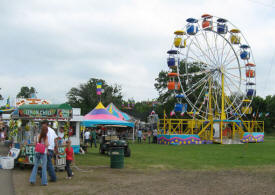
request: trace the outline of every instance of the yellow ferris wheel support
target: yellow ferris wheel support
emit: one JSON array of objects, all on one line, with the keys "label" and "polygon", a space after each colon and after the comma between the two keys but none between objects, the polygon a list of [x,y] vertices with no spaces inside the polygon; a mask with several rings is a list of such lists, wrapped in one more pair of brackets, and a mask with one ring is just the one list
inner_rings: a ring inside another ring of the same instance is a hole
[{"label": "yellow ferris wheel support", "polygon": [[223,129],[223,124],[224,126],[223,122],[226,118],[224,106],[225,102],[224,103],[225,99],[224,86],[224,74],[223,65],[221,68],[221,78],[222,90],[221,109],[221,116],[220,121],[221,119],[220,129],[221,143],[222,145]]}]

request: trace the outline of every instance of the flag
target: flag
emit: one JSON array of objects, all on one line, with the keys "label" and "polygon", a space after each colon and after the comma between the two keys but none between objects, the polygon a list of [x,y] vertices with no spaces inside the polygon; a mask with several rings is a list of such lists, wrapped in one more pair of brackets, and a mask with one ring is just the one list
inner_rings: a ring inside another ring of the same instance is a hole
[{"label": "flag", "polygon": [[167,115],[165,109],[164,112],[164,118],[167,118]]},{"label": "flag", "polygon": [[184,112],[181,112],[181,116],[184,116]]},{"label": "flag", "polygon": [[97,95],[101,95],[102,91],[102,84],[103,83],[99,82],[97,84],[97,91],[96,89]]},{"label": "flag", "polygon": [[270,113],[266,113],[265,116],[266,117],[268,117]]},{"label": "flag", "polygon": [[156,111],[152,110],[151,115],[155,114],[155,112]]},{"label": "flag", "polygon": [[174,109],[172,112],[171,110],[170,116],[174,116],[175,114]]},{"label": "flag", "polygon": [[255,111],[252,116],[255,117],[256,115]]}]

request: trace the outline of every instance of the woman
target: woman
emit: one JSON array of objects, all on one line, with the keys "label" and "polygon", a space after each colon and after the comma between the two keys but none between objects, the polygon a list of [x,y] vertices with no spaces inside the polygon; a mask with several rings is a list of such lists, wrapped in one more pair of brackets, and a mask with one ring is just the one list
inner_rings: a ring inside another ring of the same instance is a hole
[{"label": "woman", "polygon": [[37,141],[36,139],[35,146],[37,143],[44,144],[45,146],[45,150],[42,152],[35,152],[35,156],[34,165],[30,178],[30,182],[31,184],[35,184],[36,180],[37,172],[40,161],[42,162],[42,178],[41,183],[43,186],[47,186],[48,185],[47,178],[47,154],[48,146],[49,146],[47,134],[48,132],[48,128],[45,128],[45,127],[41,129],[41,133],[37,136]]}]

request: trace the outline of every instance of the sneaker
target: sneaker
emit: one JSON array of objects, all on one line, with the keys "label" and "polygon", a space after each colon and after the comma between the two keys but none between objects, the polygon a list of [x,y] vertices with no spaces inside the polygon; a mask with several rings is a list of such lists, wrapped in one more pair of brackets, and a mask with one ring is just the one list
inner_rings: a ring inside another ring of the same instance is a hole
[{"label": "sneaker", "polygon": [[72,171],[72,176],[74,176],[74,173]]},{"label": "sneaker", "polygon": [[35,183],[34,182],[30,182],[31,185],[35,185]]}]

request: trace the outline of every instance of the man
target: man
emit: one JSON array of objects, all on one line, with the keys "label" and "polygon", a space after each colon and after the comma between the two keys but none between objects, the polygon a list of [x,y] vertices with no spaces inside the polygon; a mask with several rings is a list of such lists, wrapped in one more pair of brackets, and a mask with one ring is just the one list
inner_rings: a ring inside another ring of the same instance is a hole
[{"label": "man", "polygon": [[43,129],[43,127],[48,128],[48,132],[47,135],[49,144],[48,148],[47,157],[47,167],[48,173],[50,177],[50,181],[52,182],[56,182],[57,180],[57,179],[56,175],[55,170],[52,163],[52,159],[54,155],[54,150],[56,149],[57,151],[57,140],[58,138],[55,132],[52,128],[48,127],[48,121],[44,120],[41,124]]},{"label": "man", "polygon": [[94,143],[95,147],[96,148],[97,148],[96,141],[96,135],[97,137],[96,132],[94,129],[91,133],[91,148],[93,143]]},{"label": "man", "polygon": [[86,130],[85,134],[84,135],[84,140],[85,138],[84,144],[87,145],[88,145],[88,144],[90,140],[90,134],[89,130]]},{"label": "man", "polygon": [[138,130],[138,143],[141,143],[142,137],[142,131],[140,130]]}]

